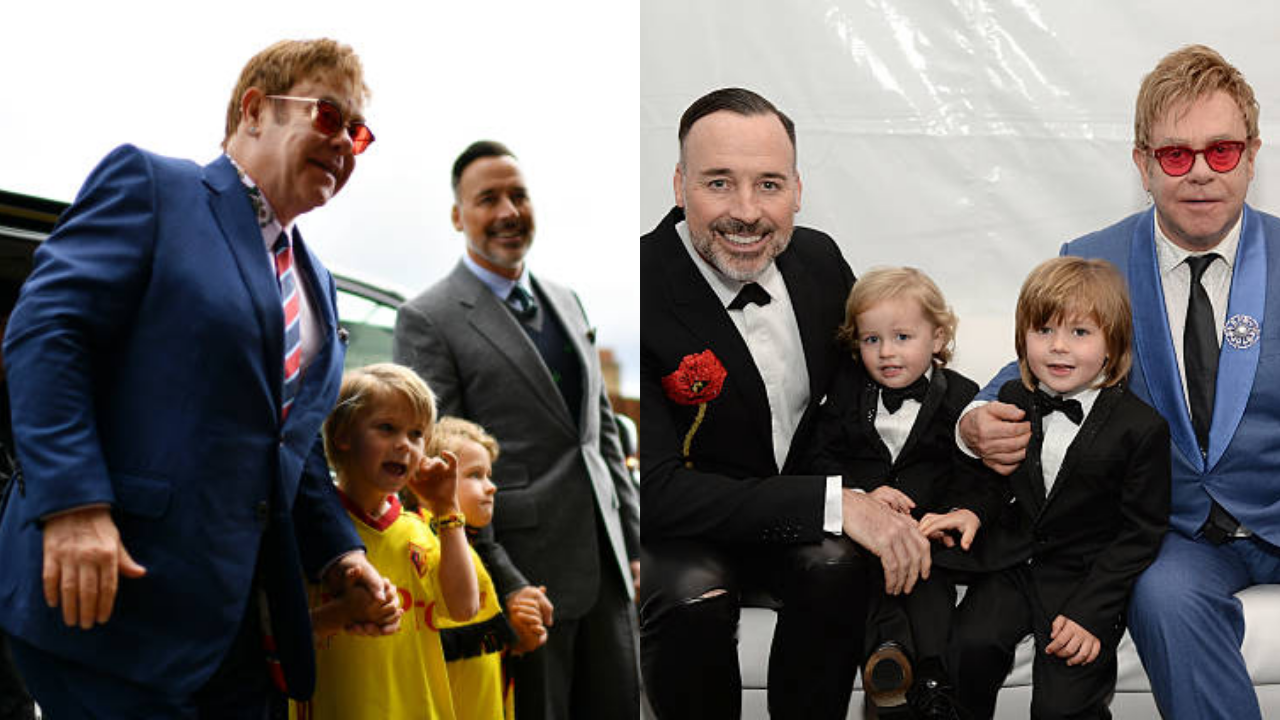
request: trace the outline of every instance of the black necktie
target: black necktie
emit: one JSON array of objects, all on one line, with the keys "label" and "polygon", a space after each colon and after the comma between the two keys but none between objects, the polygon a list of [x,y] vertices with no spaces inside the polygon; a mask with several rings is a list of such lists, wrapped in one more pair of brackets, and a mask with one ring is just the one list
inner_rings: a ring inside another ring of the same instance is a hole
[{"label": "black necktie", "polygon": [[901,388],[890,388],[881,386],[881,400],[890,414],[896,413],[906,399],[912,399],[922,403],[929,386],[929,380],[922,375],[909,385]]},{"label": "black necktie", "polygon": [[529,320],[537,313],[537,305],[534,296],[517,284],[512,289],[506,300],[507,304],[518,318],[522,320]]},{"label": "black necktie", "polygon": [[1193,427],[1202,453],[1207,452],[1210,427],[1214,400],[1219,348],[1214,327],[1213,310],[1208,295],[1201,282],[1204,272],[1219,256],[1215,252],[1202,255],[1187,257],[1186,262],[1190,270],[1190,290],[1184,334],[1184,360],[1187,389]]},{"label": "black necktie", "polygon": [[753,303],[762,307],[770,303],[771,297],[768,292],[757,283],[753,282],[745,284],[738,294],[731,302],[728,307],[729,310],[740,310]]},{"label": "black necktie", "polygon": [[1083,421],[1083,409],[1081,403],[1074,399],[1065,399],[1060,396],[1050,395],[1041,390],[1037,390],[1035,394],[1035,403],[1042,418],[1055,411],[1060,412],[1077,426]]}]

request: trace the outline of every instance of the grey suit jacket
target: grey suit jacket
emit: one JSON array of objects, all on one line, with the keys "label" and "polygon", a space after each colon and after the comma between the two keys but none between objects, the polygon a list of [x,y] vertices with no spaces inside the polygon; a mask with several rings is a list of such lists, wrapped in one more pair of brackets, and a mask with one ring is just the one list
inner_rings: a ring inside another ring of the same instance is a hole
[{"label": "grey suit jacket", "polygon": [[[416,370],[435,392],[441,414],[460,416],[480,424],[497,439],[502,449],[493,469],[497,492],[493,532],[523,578],[506,569],[490,567],[501,590],[511,590],[511,583],[546,585],[558,617],[581,617],[593,606],[600,582],[623,582],[631,595],[629,560],[639,556],[639,509],[637,491],[627,473],[590,326],[576,295],[568,288],[533,276],[533,285],[544,300],[539,312],[552,312],[560,320],[583,367],[581,427],[576,427],[568,408],[532,341],[500,300],[461,261],[448,276],[400,308],[395,328],[394,359]],[[598,542],[608,542],[617,572],[601,566]]]}]

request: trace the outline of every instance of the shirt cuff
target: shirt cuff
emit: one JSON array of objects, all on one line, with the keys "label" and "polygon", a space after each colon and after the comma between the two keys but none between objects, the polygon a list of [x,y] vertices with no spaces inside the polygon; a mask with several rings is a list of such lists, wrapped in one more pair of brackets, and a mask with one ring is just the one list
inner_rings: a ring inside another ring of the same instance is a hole
[{"label": "shirt cuff", "polygon": [[967,405],[960,414],[955,427],[955,442],[959,449],[971,458],[980,459],[978,455],[971,450],[964,441],[961,436],[960,429],[960,421],[971,411],[985,405],[990,401],[978,400],[974,400]]},{"label": "shirt cuff", "polygon": [[828,476],[826,481],[823,531],[829,534],[836,535],[842,534],[843,529],[843,519],[841,493],[842,487],[842,480],[840,476]]},{"label": "shirt cuff", "polygon": [[39,523],[46,523],[55,518],[77,512],[91,509],[104,508],[110,509],[113,506],[109,503],[92,503],[52,512],[39,518]]},{"label": "shirt cuff", "polygon": [[332,559],[324,565],[318,576],[323,584],[328,571],[336,564],[346,557],[354,553],[365,553],[364,549],[357,548],[340,554]]}]

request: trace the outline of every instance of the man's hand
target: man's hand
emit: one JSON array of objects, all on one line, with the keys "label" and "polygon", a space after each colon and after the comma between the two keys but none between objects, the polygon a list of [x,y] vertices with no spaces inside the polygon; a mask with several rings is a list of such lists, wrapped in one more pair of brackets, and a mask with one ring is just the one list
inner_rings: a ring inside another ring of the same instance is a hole
[{"label": "man's hand", "polygon": [[842,493],[843,527],[845,533],[857,543],[879,557],[884,568],[886,592],[891,595],[911,592],[917,579],[928,577],[931,565],[929,541],[919,531],[915,522],[910,516],[895,512],[882,503],[862,493],[844,489]]},{"label": "man's hand", "polygon": [[962,441],[991,469],[1003,475],[1010,475],[1025,458],[1026,450],[1031,434],[1030,423],[1024,420],[1026,413],[1015,405],[999,402],[990,402],[964,414],[959,423],[959,428]]},{"label": "man's hand", "polygon": [[1045,647],[1045,653],[1066,659],[1068,666],[1088,664],[1094,661],[1100,653],[1101,643],[1098,638],[1075,622],[1062,615],[1058,615],[1053,622],[1051,628],[1051,642]]},{"label": "man's hand", "polygon": [[897,489],[887,485],[881,485],[868,493],[871,497],[883,503],[896,512],[909,515],[915,507],[914,501],[904,493]]},{"label": "man's hand", "polygon": [[919,530],[929,540],[940,540],[947,548],[956,546],[956,541],[952,536],[952,532],[958,532],[960,536],[959,544],[963,550],[968,551],[977,531],[981,525],[979,518],[970,510],[961,508],[944,514],[927,513],[920,519]]},{"label": "man's hand", "polygon": [[432,457],[424,458],[419,468],[410,478],[408,483],[412,491],[433,515],[442,515],[457,511],[458,505],[456,493],[458,482],[457,472],[458,462],[456,455],[449,451],[442,451],[440,457]]},{"label": "man's hand", "polygon": [[344,629],[355,634],[367,634],[361,632],[368,623],[379,628],[378,634],[383,634],[380,628],[397,627],[404,611],[400,604],[398,591],[389,593],[390,597],[384,600],[376,599],[365,585],[359,583],[357,575],[362,571],[357,567],[348,567],[347,572],[350,576],[350,582],[340,600],[345,616]]},{"label": "man's hand", "polygon": [[[354,551],[342,556],[326,573],[325,582],[331,594],[339,598],[352,588],[361,587],[369,594],[378,608],[398,605],[398,594],[393,584],[378,573],[362,551]],[[350,633],[370,636],[389,635],[399,631],[400,615],[396,614],[388,621],[386,612],[379,610],[359,618],[346,628]]]},{"label": "man's hand", "polygon": [[43,590],[48,607],[55,608],[61,605],[64,623],[70,627],[78,626],[86,630],[108,621],[112,613],[120,575],[129,578],[140,578],[146,574],[146,569],[134,561],[123,545],[108,507],[93,507],[58,515],[48,520],[43,527]]},{"label": "man's hand", "polygon": [[548,636],[546,627],[552,624],[553,607],[546,595],[544,587],[525,586],[507,596],[507,616],[518,638],[516,647],[512,649],[517,655],[532,651],[545,644]]},{"label": "man's hand", "polygon": [[641,565],[639,560],[631,560],[629,564],[633,581],[635,596],[638,603],[640,596],[640,579]]},{"label": "man's hand", "polygon": [[510,649],[518,655],[537,650],[547,644],[547,627],[543,623],[543,608],[540,603],[547,598],[546,588],[536,588],[526,584],[526,587],[512,593],[507,599],[507,620],[511,621],[511,627],[516,633],[516,646]]}]

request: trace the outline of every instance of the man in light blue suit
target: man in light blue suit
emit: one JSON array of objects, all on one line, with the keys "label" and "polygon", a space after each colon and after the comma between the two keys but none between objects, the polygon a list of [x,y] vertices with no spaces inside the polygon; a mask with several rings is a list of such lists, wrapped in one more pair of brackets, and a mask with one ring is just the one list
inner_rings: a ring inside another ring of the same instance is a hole
[{"label": "man in light blue suit", "polygon": [[[245,66],[228,108],[224,155],[205,167],[122,145],[100,162],[35,258],[35,266],[8,324],[4,349],[20,475],[11,485],[0,526],[0,624],[13,638],[15,659],[48,718],[263,718],[273,703],[272,678],[293,697],[308,697],[314,685],[314,661],[303,574],[326,578],[336,593],[358,583],[383,598],[394,589],[369,565],[332,487],[317,434],[337,395],[344,353],[336,322],[334,281],[303,241],[293,221],[341,190],[354,168],[354,157],[373,139],[360,115],[368,90],[352,49],[330,40],[280,42],[258,54]],[[365,632],[395,629],[396,614],[366,618]]]},{"label": "man in light blue suit", "polygon": [[[1144,80],[1137,99],[1133,158],[1155,207],[1064,245],[1061,254],[1107,259],[1126,275],[1134,313],[1134,366],[1127,384],[1166,418],[1172,434],[1172,526],[1157,558],[1136,584],[1129,608],[1129,626],[1162,714],[1168,718],[1261,718],[1260,710],[1240,649],[1245,628],[1241,604],[1232,596],[1250,585],[1280,582],[1280,325],[1280,219],[1244,205],[1259,146],[1258,103],[1240,72],[1208,47],[1190,46],[1169,54]],[[1023,459],[1029,431],[1018,410],[992,402],[962,417],[960,431],[964,442],[994,468],[1008,472]],[[1007,370],[988,387],[999,388]]]}]

